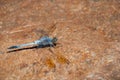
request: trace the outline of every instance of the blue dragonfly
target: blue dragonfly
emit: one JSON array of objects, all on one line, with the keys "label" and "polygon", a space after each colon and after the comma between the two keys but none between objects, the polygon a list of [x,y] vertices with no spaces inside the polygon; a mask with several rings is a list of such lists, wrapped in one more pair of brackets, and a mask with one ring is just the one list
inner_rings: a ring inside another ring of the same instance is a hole
[{"label": "blue dragonfly", "polygon": [[39,39],[35,41],[29,43],[17,45],[8,47],[8,49],[16,49],[23,48],[29,46],[36,46],[38,48],[49,47],[47,46],[54,47],[55,46],[57,39],[56,37],[51,38],[48,36],[44,36]]},{"label": "blue dragonfly", "polygon": [[[36,30],[36,32],[39,32],[43,34],[44,36],[37,40],[32,42],[18,45],[8,47],[8,50],[11,50],[7,52],[10,53],[8,52],[12,52],[22,50],[30,49],[37,48],[52,47],[57,46],[55,45],[60,43],[57,43],[57,40],[59,40],[55,37],[52,38],[48,36],[48,34],[42,30]],[[48,49],[52,54],[53,52],[52,57],[53,58],[49,58],[45,60],[45,64],[49,67],[51,68],[55,68],[56,66],[56,65],[53,60],[54,59],[56,59],[57,62],[61,64],[67,64],[65,63],[69,64],[69,60],[62,55],[60,55],[62,54],[58,52],[60,51],[58,51],[53,48],[50,48]],[[51,28],[47,30],[49,30],[49,35],[53,33],[56,28],[57,27],[54,27],[56,25],[52,25],[54,26],[50,27]],[[23,47],[28,47],[29,46],[34,46],[29,48],[25,48]],[[57,53],[59,54],[56,54]]]},{"label": "blue dragonfly", "polygon": [[[48,36],[49,33],[49,35],[53,33],[55,29],[56,29],[55,24],[51,26],[49,30],[48,28],[49,31],[48,32],[40,29],[36,30],[35,31],[39,37],[38,33],[39,35],[40,33],[44,35],[39,39],[35,41],[23,44],[17,45],[12,46],[8,47],[8,52],[12,52],[22,50],[28,49],[39,48],[49,47],[53,47],[56,46],[57,43],[56,43],[58,39],[55,37],[52,38]],[[33,47],[28,47],[28,46],[32,46]],[[27,48],[26,49],[26,47],[27,47]]]}]

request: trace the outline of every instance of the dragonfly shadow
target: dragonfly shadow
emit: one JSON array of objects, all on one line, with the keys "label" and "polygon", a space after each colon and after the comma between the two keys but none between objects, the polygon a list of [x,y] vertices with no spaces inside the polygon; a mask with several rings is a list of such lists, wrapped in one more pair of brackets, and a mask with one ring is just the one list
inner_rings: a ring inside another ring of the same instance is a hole
[{"label": "dragonfly shadow", "polygon": [[24,50],[35,49],[44,48],[49,47],[53,47],[57,45],[55,43],[54,46],[47,45],[43,46],[37,46],[25,48],[18,49],[7,51],[7,53],[15,52]]}]

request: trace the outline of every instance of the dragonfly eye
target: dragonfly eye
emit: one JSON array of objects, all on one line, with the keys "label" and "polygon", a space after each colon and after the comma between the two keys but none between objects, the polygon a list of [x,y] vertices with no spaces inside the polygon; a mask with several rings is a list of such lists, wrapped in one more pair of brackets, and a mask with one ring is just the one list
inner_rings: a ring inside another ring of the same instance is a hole
[{"label": "dragonfly eye", "polygon": [[58,40],[57,39],[55,36],[52,40],[53,44],[54,43]]}]

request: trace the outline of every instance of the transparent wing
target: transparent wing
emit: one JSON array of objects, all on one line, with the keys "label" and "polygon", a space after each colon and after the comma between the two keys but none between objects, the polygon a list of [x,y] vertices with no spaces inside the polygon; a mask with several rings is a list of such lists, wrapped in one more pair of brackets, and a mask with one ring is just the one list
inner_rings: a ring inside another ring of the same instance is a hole
[{"label": "transparent wing", "polygon": [[43,29],[39,28],[34,30],[35,34],[40,38],[44,36],[52,36],[53,38],[53,34],[56,29],[56,23],[51,24],[49,27],[46,28],[46,27]]}]

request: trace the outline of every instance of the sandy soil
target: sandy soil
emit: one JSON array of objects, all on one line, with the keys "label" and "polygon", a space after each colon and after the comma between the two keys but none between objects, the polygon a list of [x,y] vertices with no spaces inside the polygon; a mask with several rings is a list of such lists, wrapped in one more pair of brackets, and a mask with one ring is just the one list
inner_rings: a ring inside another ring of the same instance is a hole
[{"label": "sandy soil", "polygon": [[[0,80],[120,80],[120,0],[0,0],[0,58]],[[48,35],[51,37],[58,37],[57,45],[53,48],[49,48],[49,47],[37,49],[36,48],[32,49],[28,49],[16,51],[7,54],[7,48],[13,45],[31,42],[38,39],[44,35]]]}]

